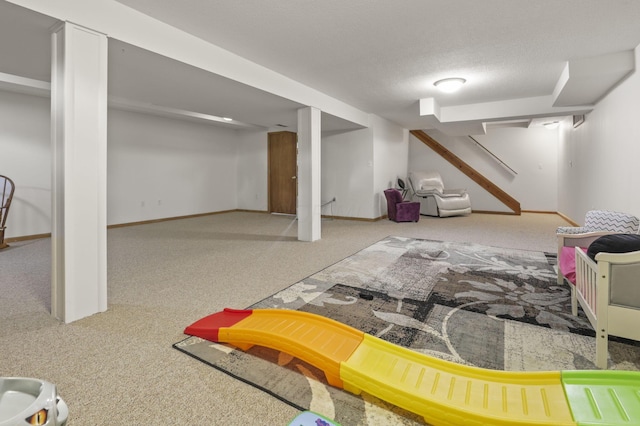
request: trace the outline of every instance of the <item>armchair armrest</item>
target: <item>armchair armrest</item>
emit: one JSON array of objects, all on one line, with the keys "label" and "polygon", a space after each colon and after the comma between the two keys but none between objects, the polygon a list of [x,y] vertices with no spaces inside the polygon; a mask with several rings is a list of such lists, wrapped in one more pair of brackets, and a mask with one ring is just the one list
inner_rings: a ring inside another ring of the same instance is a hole
[{"label": "armchair armrest", "polygon": [[435,189],[420,189],[420,190],[413,191],[415,195],[421,197],[432,196],[436,195],[441,197],[442,193],[441,192]]},{"label": "armchair armrest", "polygon": [[457,197],[464,196],[466,193],[466,189],[444,189],[440,196],[445,198],[450,197]]},{"label": "armchair armrest", "polygon": [[[640,299],[638,277],[640,274],[640,251],[617,253],[600,252],[596,254],[598,277],[598,291],[604,292],[603,300],[608,304],[623,307],[631,308],[637,311],[640,307]],[[591,260],[587,255],[587,260]]]},{"label": "armchair armrest", "polygon": [[622,265],[627,264],[640,263],[640,251],[633,251],[635,252],[617,253],[610,253],[602,252],[598,253],[595,257],[597,261],[602,261],[607,262],[611,264]]},{"label": "armchair armrest", "polygon": [[615,234],[617,232],[605,231],[591,231],[593,232],[575,233],[557,233],[558,244],[558,248],[559,252],[563,247],[587,247],[594,241],[598,238],[605,235]]}]

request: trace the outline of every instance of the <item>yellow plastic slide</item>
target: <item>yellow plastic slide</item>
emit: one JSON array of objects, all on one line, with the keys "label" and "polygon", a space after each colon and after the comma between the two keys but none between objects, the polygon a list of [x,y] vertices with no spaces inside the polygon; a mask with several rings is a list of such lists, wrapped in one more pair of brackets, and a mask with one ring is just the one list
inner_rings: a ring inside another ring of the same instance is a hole
[{"label": "yellow plastic slide", "polygon": [[325,317],[297,311],[276,309],[237,310],[226,309],[202,319],[187,327],[185,333],[216,342],[230,343],[244,349],[255,344],[289,353],[323,370],[330,384],[359,395],[362,391],[422,416],[429,423],[435,425],[583,425],[640,425],[640,373],[599,371],[575,372],[505,372],[466,366],[428,356],[390,343]]}]

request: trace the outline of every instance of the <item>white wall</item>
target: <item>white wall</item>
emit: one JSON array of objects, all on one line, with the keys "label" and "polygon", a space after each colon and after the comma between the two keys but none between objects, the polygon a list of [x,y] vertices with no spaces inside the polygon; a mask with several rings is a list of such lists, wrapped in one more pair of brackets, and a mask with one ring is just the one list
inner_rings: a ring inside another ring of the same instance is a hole
[{"label": "white wall", "polygon": [[[559,153],[559,211],[578,223],[583,223],[585,214],[588,210],[601,209],[620,211],[630,213],[640,217],[640,200],[638,188],[640,184],[640,120],[637,115],[640,110],[640,76],[637,71],[597,104],[593,111],[587,115],[584,123],[575,129],[568,123],[563,123]],[[640,67],[640,46],[635,48],[636,70]]]},{"label": "white wall", "polygon": [[477,141],[503,161],[518,174],[507,172],[503,166],[496,167],[496,161],[482,151],[477,145],[472,146],[482,160],[473,164],[474,168],[487,177],[521,203],[521,209],[525,210],[546,211],[557,211],[557,184],[558,180],[557,161],[557,149],[559,141],[559,133],[558,129],[550,130],[543,127],[521,128],[500,128],[489,130],[486,135],[473,136]]},{"label": "white wall", "polygon": [[374,161],[373,206],[373,218],[381,217],[387,214],[387,206],[383,191],[389,188],[393,188],[397,187],[397,178],[405,179],[407,172],[407,162],[409,149],[408,138],[408,130],[402,128],[393,123],[371,114],[370,120],[373,130]]},{"label": "white wall", "polygon": [[[558,131],[551,131],[544,128],[511,128],[490,128],[486,134],[473,137],[518,174],[512,173],[479,147],[470,138],[448,136],[436,131],[427,132],[435,139],[507,193],[520,202],[521,209],[539,211],[557,211],[557,183],[558,179],[557,162]],[[446,188],[466,188],[470,195],[473,210],[511,212],[511,210],[423,143],[411,135],[410,139],[409,170],[435,170],[441,173]]]},{"label": "white wall", "polygon": [[235,209],[237,205],[236,178],[237,147],[235,130],[161,117],[110,109],[109,113],[107,174],[108,178],[107,224],[115,224]]},{"label": "white wall", "polygon": [[51,153],[50,130],[50,99],[46,98],[0,91],[0,174],[7,176],[14,181],[16,187],[6,224],[5,238],[47,233],[51,232]]},{"label": "white wall", "polygon": [[[252,152],[249,148],[251,137],[261,139],[260,135],[238,137],[238,131],[190,122],[110,109],[108,126],[107,193],[107,224],[116,224],[242,208],[266,210],[266,133],[262,147]],[[50,99],[0,90],[0,173],[15,181],[16,189],[7,222],[6,238],[51,233],[51,178]],[[238,147],[244,147],[242,159],[247,179],[239,188],[260,195],[238,208],[237,173]]]},{"label": "white wall", "polygon": [[236,141],[238,149],[237,174],[237,189],[238,209],[264,211],[268,210],[268,131],[259,131],[247,130],[245,131],[237,131]]},{"label": "white wall", "polygon": [[387,213],[383,190],[395,186],[397,178],[406,176],[408,148],[408,131],[389,121],[371,114],[369,118],[370,128],[322,136],[322,166],[321,199],[323,203],[336,197],[336,202],[323,207],[321,214],[353,218],[374,219],[382,217]]},{"label": "white wall", "polygon": [[373,163],[374,159],[373,146],[373,131],[370,127],[364,129],[329,135],[323,135],[321,143],[321,200],[323,204],[335,197],[337,201],[322,208],[322,214],[336,216],[362,218],[374,218],[375,214],[371,200],[373,192]]},{"label": "white wall", "polygon": [[[268,209],[267,131],[233,130],[191,122],[113,109],[109,109],[107,156],[107,221],[109,225],[210,212],[240,209],[264,211]],[[408,147],[406,130],[373,115],[371,128],[323,136],[322,142],[322,202],[336,197],[336,202],[323,207],[322,214],[369,219],[381,217],[387,212],[382,190],[395,184],[395,178],[405,176]],[[51,232],[51,168],[49,99],[0,91],[0,174],[5,174],[16,182],[17,187],[7,225],[6,238],[47,233]]]}]

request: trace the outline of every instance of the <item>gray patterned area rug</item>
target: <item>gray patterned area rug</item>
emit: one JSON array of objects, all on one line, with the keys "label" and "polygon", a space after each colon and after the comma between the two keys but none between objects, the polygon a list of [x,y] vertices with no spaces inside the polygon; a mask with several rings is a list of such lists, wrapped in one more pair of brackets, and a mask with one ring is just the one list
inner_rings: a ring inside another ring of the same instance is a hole
[{"label": "gray patterned area rug", "polygon": [[[556,255],[547,253],[491,247],[474,244],[387,237],[383,240],[281,291],[249,308],[277,308],[298,310],[326,316],[388,341],[434,357],[490,369],[517,371],[595,369],[595,334],[583,312],[576,317],[571,315],[570,288],[556,284]],[[401,425],[424,424],[422,419],[366,394],[356,396],[328,385],[322,371],[288,354],[256,346],[246,352],[195,337],[189,337],[175,344],[175,348],[239,379],[257,387],[300,409],[315,411],[344,425]],[[633,342],[613,338],[609,344],[609,369],[640,370],[640,348]]]}]

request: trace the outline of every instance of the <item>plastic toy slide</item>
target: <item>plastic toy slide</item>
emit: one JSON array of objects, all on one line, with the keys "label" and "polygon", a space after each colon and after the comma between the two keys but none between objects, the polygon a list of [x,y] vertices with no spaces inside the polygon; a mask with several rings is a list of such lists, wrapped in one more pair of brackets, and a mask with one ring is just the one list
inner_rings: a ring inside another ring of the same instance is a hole
[{"label": "plastic toy slide", "polygon": [[253,345],[260,345],[282,351],[299,358],[323,370],[330,384],[356,394],[362,391],[422,416],[426,422],[435,425],[571,425],[584,426],[607,425],[640,425],[640,372],[613,371],[505,372],[466,366],[428,356],[390,343],[325,317],[297,311],[278,309],[237,310],[226,309],[196,321],[185,329],[185,333],[212,341],[228,343],[246,350]]}]

